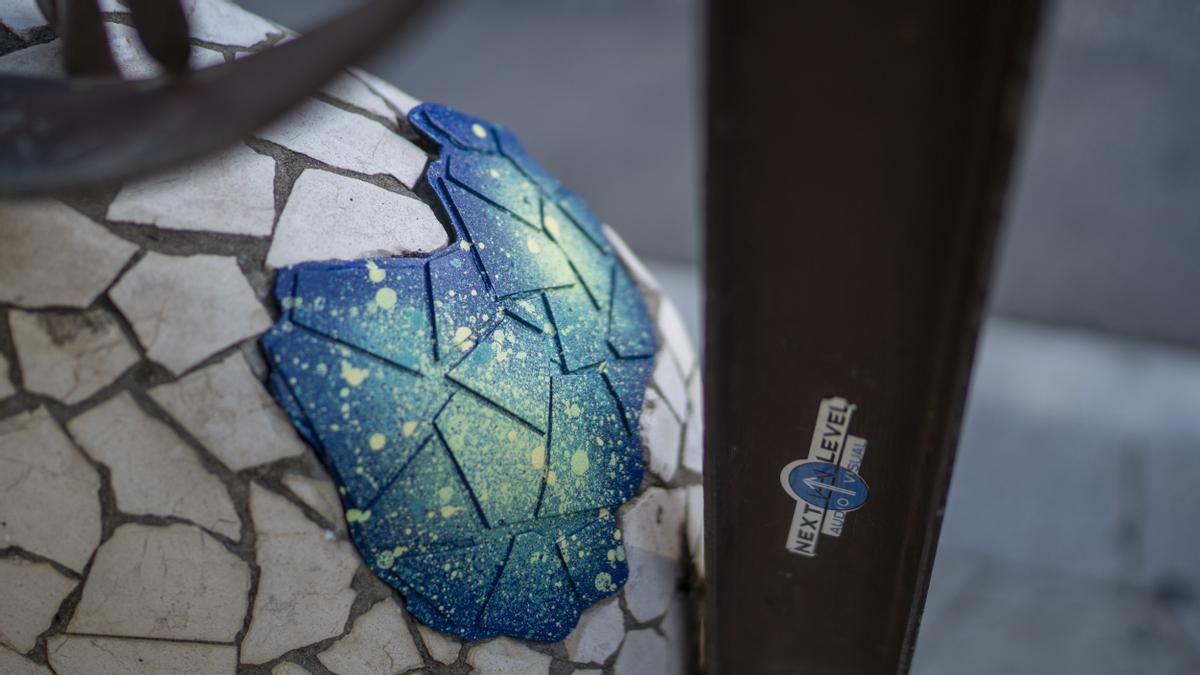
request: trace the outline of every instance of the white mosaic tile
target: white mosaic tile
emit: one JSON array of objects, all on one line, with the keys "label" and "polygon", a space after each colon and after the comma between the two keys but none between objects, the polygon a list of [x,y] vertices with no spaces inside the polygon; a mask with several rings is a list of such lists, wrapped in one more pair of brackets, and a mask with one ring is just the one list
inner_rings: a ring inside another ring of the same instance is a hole
[{"label": "white mosaic tile", "polygon": [[116,318],[108,311],[98,308],[87,312],[68,314],[32,313],[14,310],[9,315],[9,324],[26,390],[48,396],[67,404],[74,404],[87,398],[115,380],[141,358],[122,332]]},{"label": "white mosaic tile", "polygon": [[551,657],[532,650],[519,642],[506,637],[502,637],[476,645],[469,652],[466,661],[475,669],[471,672],[480,675],[513,675],[517,673],[528,675],[546,675],[549,671]]},{"label": "white mosaic tile", "polygon": [[385,599],[372,607],[355,620],[350,632],[317,655],[318,660],[327,668],[337,675],[373,675],[381,673],[400,673],[423,665],[423,660],[410,632],[405,623],[403,610],[392,599]]},{"label": "white mosaic tile", "polygon": [[682,419],[686,417],[687,411],[687,395],[686,384],[676,364],[666,351],[660,350],[655,359],[655,368],[652,375],[652,382],[659,391],[678,418]]},{"label": "white mosaic tile", "polygon": [[667,349],[674,357],[682,373],[687,374],[691,373],[696,364],[696,355],[691,343],[688,331],[683,319],[675,305],[669,300],[664,300],[659,307],[657,318],[657,323],[660,334]]},{"label": "white mosaic tile", "polygon": [[444,664],[451,664],[456,662],[462,646],[459,640],[451,636],[438,632],[418,623],[417,628],[421,638],[433,659]]},{"label": "white mosaic tile", "polygon": [[16,389],[12,383],[10,372],[10,365],[7,359],[0,353],[0,401],[16,393]]},{"label": "white mosaic tile", "polygon": [[67,628],[72,633],[217,642],[231,642],[242,627],[250,588],[250,569],[242,560],[225,549],[218,540],[193,525],[177,524],[160,527],[133,523],[120,526],[98,550],[79,603]]},{"label": "white mosaic tile", "polygon": [[605,224],[602,229],[612,245],[615,254],[637,285],[645,291],[657,294],[662,290],[650,272],[614,229]]},{"label": "white mosaic tile", "polygon": [[173,642],[160,640],[140,640],[86,636],[58,635],[49,639],[47,649],[50,664],[58,675],[218,675],[236,673],[236,648],[230,645],[221,645]]},{"label": "white mosaic tile", "polygon": [[0,4],[0,22],[14,32],[21,34],[27,33],[31,29],[46,26],[47,22],[38,8],[37,0],[6,0]]},{"label": "white mosaic tile", "polygon": [[261,571],[249,629],[241,644],[241,662],[251,664],[265,663],[293,649],[341,634],[356,594],[350,584],[359,565],[358,555],[348,542],[327,539],[322,529],[304,517],[303,513],[285,499],[253,483],[250,492],[250,507],[258,538],[257,562]]},{"label": "white mosaic tile", "polygon": [[680,448],[683,430],[679,420],[659,394],[653,389],[647,389],[640,419],[643,447],[647,449],[649,457],[648,468],[664,482],[670,482],[676,473],[680,459]]},{"label": "white mosaic tile", "polygon": [[218,351],[266,330],[271,321],[233,258],[210,255],[171,256],[150,252],[126,273],[110,292],[110,297],[131,324],[150,358],[178,374]]},{"label": "white mosaic tile", "polygon": [[287,474],[282,479],[282,483],[305,504],[322,516],[331,525],[340,533],[345,532],[345,521],[343,509],[334,483],[328,478],[315,479],[297,474]]},{"label": "white mosaic tile", "polygon": [[95,460],[107,466],[118,509],[126,513],[178,517],[235,540],[240,538],[241,523],[225,486],[218,477],[205,469],[192,449],[166,425],[144,413],[127,392],[121,394],[69,421],[68,429],[78,444]]},{"label": "white mosaic tile", "polygon": [[395,112],[381,96],[377,94],[359,77],[347,72],[342,72],[322,88],[321,92],[367,112],[389,120],[394,120],[396,116]]},{"label": "white mosaic tile", "polygon": [[578,625],[567,637],[564,643],[569,658],[574,662],[603,664],[619,647],[625,635],[624,624],[624,616],[617,597],[612,597],[587,609],[581,616]]},{"label": "white mosaic tile", "polygon": [[651,629],[642,629],[629,632],[614,666],[614,675],[644,675],[650,673],[665,675],[672,675],[681,671],[672,669],[672,650],[666,639]]},{"label": "white mosaic tile", "polygon": [[203,231],[264,237],[271,235],[275,213],[274,200],[275,161],[270,157],[261,155],[240,142],[227,149],[194,163],[139,179],[124,186],[108,208],[107,219],[177,230]]},{"label": "white mosaic tile", "polygon": [[381,174],[391,175],[408,187],[412,187],[422,173],[427,158],[425,152],[388,127],[376,121],[311,98],[283,117],[257,132],[257,136],[332,166],[368,175]]},{"label": "white mosaic tile", "polygon": [[62,78],[66,76],[65,70],[63,66],[63,50],[62,41],[57,39],[50,42],[42,43],[0,56],[0,73],[33,77]]},{"label": "white mosaic tile", "polygon": [[300,176],[282,213],[267,259],[268,267],[282,267],[313,260],[352,259],[374,256],[428,253],[444,247],[448,242],[446,231],[427,204],[416,199],[385,190],[361,181],[323,171],[307,170]]},{"label": "white mosaic tile", "polygon": [[81,308],[90,304],[112,281],[137,249],[135,245],[117,237],[78,212],[58,202],[42,200],[6,201],[0,208],[0,260],[0,301],[27,307],[63,306]]},{"label": "white mosaic tile", "polygon": [[[249,47],[263,41],[273,34],[283,34],[283,29],[227,0],[183,0],[181,4],[188,22],[190,36],[194,39],[226,46]],[[128,8],[114,0],[100,0],[99,5],[102,11],[115,12],[127,12]]]},{"label": "white mosaic tile", "polygon": [[100,486],[99,476],[58,425],[42,407],[28,413],[21,413],[0,422],[0,547],[15,546],[53,560],[77,572],[83,569],[99,542],[101,534],[101,512],[98,494]]},{"label": "white mosaic tile", "polygon": [[165,384],[150,390],[150,396],[206,448],[232,470],[236,471],[303,454],[306,447],[279,406],[254,374],[240,352],[233,352],[221,361],[193,372],[173,383]]},{"label": "white mosaic tile", "polygon": [[55,675],[51,670],[26,659],[8,648],[0,646],[0,673],[7,675]]},{"label": "white mosaic tile", "polygon": [[30,652],[36,645],[37,637],[49,628],[63,600],[77,585],[77,581],[60,573],[49,563],[33,562],[17,558],[0,559],[0,609],[0,641],[23,653]]},{"label": "white mosaic tile", "polygon": [[[55,39],[0,56],[0,72],[35,77],[58,79],[66,79],[68,75],[65,65],[63,40]],[[164,71],[142,46],[135,30],[130,26],[114,23],[105,23],[113,60],[121,76],[127,79],[148,79],[163,75]],[[224,57],[220,52],[195,45],[191,47],[189,67],[195,70],[224,62]]]},{"label": "white mosaic tile", "polygon": [[651,621],[662,615],[667,609],[677,583],[679,572],[684,505],[681,499],[661,488],[650,488],[623,509],[622,520],[623,540],[630,572],[625,588],[626,607],[640,621]]},{"label": "white mosaic tile", "polygon": [[271,671],[271,675],[311,675],[310,671],[296,664],[287,661],[278,663]]},{"label": "white mosaic tile", "polygon": [[383,79],[365,71],[355,68],[350,68],[349,71],[355,76],[359,78],[384,99],[402,115],[406,115],[414,107],[420,104],[419,101]]},{"label": "white mosaic tile", "polygon": [[689,631],[689,613],[688,597],[681,593],[676,593],[672,601],[667,614],[660,625],[660,627],[671,647],[669,653],[667,672],[682,672],[689,652],[692,648],[692,637]]},{"label": "white mosaic tile", "polygon": [[688,402],[688,418],[685,431],[683,450],[681,462],[684,468],[698,474],[702,473],[703,467],[703,446],[704,426],[702,380],[699,371],[693,373],[687,386]]},{"label": "white mosaic tile", "polygon": [[697,485],[685,487],[686,497],[686,522],[685,526],[687,547],[693,563],[700,578],[705,578],[704,554],[704,506],[703,501],[704,495],[703,486]]}]

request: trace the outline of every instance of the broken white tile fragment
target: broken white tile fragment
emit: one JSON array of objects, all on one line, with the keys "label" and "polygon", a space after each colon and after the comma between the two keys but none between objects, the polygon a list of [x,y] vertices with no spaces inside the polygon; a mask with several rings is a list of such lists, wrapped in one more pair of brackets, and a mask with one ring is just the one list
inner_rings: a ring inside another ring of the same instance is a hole
[{"label": "broken white tile fragment", "polygon": [[453,637],[436,631],[418,623],[417,627],[421,638],[433,659],[441,663],[449,665],[456,662],[461,649],[461,642]]},{"label": "broken white tile fragment", "polygon": [[410,632],[405,623],[403,611],[392,599],[384,599],[357,618],[348,634],[317,655],[318,660],[329,670],[338,675],[373,675],[385,673],[401,673],[423,665],[423,660]]},{"label": "broken white tile fragment", "polygon": [[117,237],[78,212],[59,202],[48,200],[5,201],[0,208],[0,301],[26,307],[60,306],[82,308],[90,304],[112,281],[137,249],[135,245]]},{"label": "broken white tile fragment", "polygon": [[271,675],[311,675],[310,671],[294,663],[285,661],[277,664],[271,671]]},{"label": "broken white tile fragment", "polygon": [[305,504],[322,516],[329,524],[340,531],[344,531],[345,519],[343,509],[334,483],[328,478],[311,478],[297,474],[287,474],[282,479],[282,483]]},{"label": "broken white tile fragment", "polygon": [[257,132],[256,136],[335,167],[367,175],[389,174],[411,189],[424,169],[427,157],[424,151],[384,124],[315,99],[310,99],[283,117]]},{"label": "broken white tile fragment", "polygon": [[150,252],[126,273],[109,293],[113,301],[130,322],[150,358],[178,374],[218,351],[266,330],[270,324],[269,317],[233,258],[211,255],[171,256]]},{"label": "broken white tile fragment", "polygon": [[124,185],[108,208],[107,219],[114,221],[123,221],[175,230],[203,231],[264,237],[271,234],[275,214],[274,199],[275,161],[270,157],[258,154],[243,143],[239,142],[227,149],[185,166],[154,174]]},{"label": "broken white tile fragment", "polygon": [[612,597],[591,607],[582,614],[578,624],[564,641],[568,656],[574,662],[603,664],[611,654],[617,650],[625,636],[624,623],[624,615],[620,607],[617,597]]},{"label": "broken white tile fragment", "polygon": [[643,440],[643,447],[647,449],[649,457],[648,468],[663,481],[669,483],[673,478],[679,465],[682,434],[682,427],[679,420],[655,389],[647,389],[640,419],[641,433]]},{"label": "broken white tile fragment", "polygon": [[[124,24],[105,22],[104,27],[108,36],[114,62],[121,76],[127,79],[147,79],[160,76],[165,72],[143,47],[135,29]],[[55,39],[0,56],[0,72],[35,77],[58,79],[66,79],[70,76],[65,69],[64,42],[60,39]],[[224,57],[220,52],[193,44],[190,51],[189,69],[195,70],[224,62]]]},{"label": "broken white tile fragment", "polygon": [[[605,224],[602,229],[612,246],[614,253],[636,284],[640,287],[644,294],[648,292],[658,295],[662,290],[657,281],[641,261],[633,252],[627,244],[613,228]],[[650,303],[648,298],[649,309],[653,313],[657,311],[656,303]]]},{"label": "broken white tile fragment", "polygon": [[29,660],[4,646],[0,646],[0,673],[7,675],[55,675],[51,670]]},{"label": "broken white tile fragment", "polygon": [[359,77],[344,70],[322,88],[321,92],[364,111],[388,120],[395,121],[396,113],[381,96],[377,94]]},{"label": "broken white tile fragment", "polygon": [[115,380],[141,358],[120,329],[117,319],[107,310],[98,308],[87,312],[64,314],[33,313],[14,310],[9,315],[10,328],[26,390],[48,396],[67,404],[74,404],[87,398]]},{"label": "broken white tile fragment", "polygon": [[16,393],[16,390],[12,383],[10,372],[10,366],[6,358],[0,353],[0,401]]},{"label": "broken white tile fragment", "polygon": [[14,546],[51,559],[77,572],[82,571],[99,542],[101,534],[100,479],[96,472],[43,407],[30,412],[20,413],[0,422],[0,547]]},{"label": "broken white tile fragment", "polygon": [[355,68],[348,68],[349,72],[360,79],[385,100],[402,116],[406,116],[410,110],[420,104],[418,100],[386,81],[368,72]]},{"label": "broken white tile fragment", "polygon": [[49,628],[63,600],[77,586],[77,581],[58,572],[52,565],[42,562],[33,562],[17,558],[0,559],[0,609],[0,641],[23,653],[30,652],[36,645],[37,637]]},{"label": "broken white tile fragment", "polygon": [[150,396],[206,448],[232,470],[236,471],[303,454],[307,449],[282,410],[255,376],[241,353],[235,351],[221,361],[193,372],[175,382],[150,389]]},{"label": "broken white tile fragment", "polygon": [[671,653],[672,648],[665,639],[652,629],[642,629],[629,632],[614,666],[614,675],[643,675],[649,673],[668,675],[675,675],[682,672],[673,661]]},{"label": "broken white tile fragment", "polygon": [[691,373],[696,363],[696,356],[684,321],[674,303],[665,298],[658,309],[657,323],[664,345],[676,360],[681,372],[686,375]]},{"label": "broken white tile fragment", "polygon": [[420,200],[392,192],[358,180],[319,170],[306,170],[296,182],[281,216],[266,262],[269,267],[283,267],[307,261],[427,253],[443,248],[448,242],[446,231],[429,206]]},{"label": "broken white tile fragment", "polygon": [[78,605],[67,629],[72,633],[222,642],[231,642],[243,625],[250,587],[250,571],[245,562],[225,549],[218,540],[197,527],[181,524],[158,527],[133,523],[120,526],[98,551]]},{"label": "broken white tile fragment", "polygon": [[518,673],[526,675],[547,675],[552,657],[535,651],[508,637],[501,637],[480,644],[471,649],[467,657],[467,663],[475,669],[471,672],[480,675],[512,675]]},{"label": "broken white tile fragment", "polygon": [[665,350],[660,349],[655,358],[655,368],[652,374],[652,382],[675,413],[678,418],[683,419],[687,414],[687,393],[685,381],[673,359]]},{"label": "broken white tile fragment", "polygon": [[219,478],[206,470],[193,450],[164,423],[147,415],[127,393],[122,393],[69,421],[68,427],[72,435],[89,456],[108,467],[118,509],[124,513],[179,517],[235,540],[240,539],[241,523],[226,487]]},{"label": "broken white tile fragment", "polygon": [[693,485],[685,488],[686,494],[686,542],[691,559],[698,575],[702,580],[705,576],[704,555],[704,498],[703,485]]},{"label": "broken white tile fragment", "polygon": [[626,606],[638,621],[651,621],[665,613],[675,589],[680,570],[678,561],[681,550],[682,529],[685,507],[682,499],[661,488],[651,488],[624,507],[621,519],[624,545],[630,572],[625,588]]},{"label": "broken white tile fragment", "polygon": [[144,640],[67,635],[56,635],[48,640],[47,648],[48,660],[58,675],[223,675],[236,673],[236,648],[231,645],[189,643],[160,640]]},{"label": "broken white tile fragment", "polygon": [[327,539],[322,529],[307,519],[299,509],[284,498],[252,482],[250,490],[250,508],[257,535],[257,562],[261,572],[250,625],[241,645],[241,661],[252,665],[267,662],[291,650],[341,634],[356,594],[350,584],[359,565],[358,555],[348,542]]},{"label": "broken white tile fragment", "polygon": [[687,387],[688,403],[688,416],[686,424],[682,457],[682,463],[683,467],[697,474],[703,473],[703,433],[704,427],[702,381],[700,371],[695,371],[692,375]]},{"label": "broken white tile fragment", "polygon": [[[181,5],[188,22],[189,34],[192,39],[233,47],[249,47],[263,41],[270,35],[284,33],[283,29],[227,0],[183,0]],[[100,0],[99,6],[103,12],[129,12],[128,8],[115,0]]]},{"label": "broken white tile fragment", "polygon": [[8,0],[0,5],[0,22],[15,33],[23,34],[34,28],[46,26],[47,22],[39,9],[37,0]]}]

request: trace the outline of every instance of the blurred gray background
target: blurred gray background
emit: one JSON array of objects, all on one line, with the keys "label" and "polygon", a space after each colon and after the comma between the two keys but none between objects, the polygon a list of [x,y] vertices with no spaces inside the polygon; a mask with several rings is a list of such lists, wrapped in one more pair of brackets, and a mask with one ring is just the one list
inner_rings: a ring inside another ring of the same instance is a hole
[{"label": "blurred gray background", "polygon": [[[929,675],[1044,673],[1200,673],[1200,489],[1200,304],[1200,43],[1200,2],[1191,0],[1062,0],[1053,4],[1046,24],[983,339],[914,672]],[[649,263],[698,335],[701,294],[698,281],[701,152],[701,3],[694,0],[460,0],[446,3],[424,25],[367,67],[420,99],[443,102],[508,125],[547,167],[583,196]],[[242,4],[299,31],[353,3],[316,0],[243,0]]]}]

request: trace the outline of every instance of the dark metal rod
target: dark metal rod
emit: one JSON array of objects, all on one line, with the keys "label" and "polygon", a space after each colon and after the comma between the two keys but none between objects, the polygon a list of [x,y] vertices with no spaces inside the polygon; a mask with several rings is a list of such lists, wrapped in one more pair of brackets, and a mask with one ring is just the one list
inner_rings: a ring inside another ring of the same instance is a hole
[{"label": "dark metal rod", "polygon": [[[711,673],[865,674],[906,672],[918,629],[950,475],[1030,52],[1040,12],[1039,0],[872,2],[754,2],[708,0],[706,303],[706,662]],[[780,477],[786,465],[812,461],[794,474],[797,496],[785,491]],[[858,511],[839,510],[834,503],[851,504],[867,495]]]}]

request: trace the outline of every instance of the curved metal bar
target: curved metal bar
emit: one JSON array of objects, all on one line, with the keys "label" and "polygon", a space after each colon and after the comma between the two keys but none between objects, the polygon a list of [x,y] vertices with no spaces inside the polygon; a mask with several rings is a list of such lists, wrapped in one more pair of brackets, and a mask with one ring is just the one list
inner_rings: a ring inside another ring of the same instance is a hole
[{"label": "curved metal bar", "polygon": [[172,79],[164,78],[146,81],[82,80],[59,81],[0,75],[0,194],[9,195],[54,192],[149,172],[196,158],[251,134],[336,75],[340,69],[367,56],[401,29],[410,25],[425,0],[373,0],[305,35],[239,60]]}]

